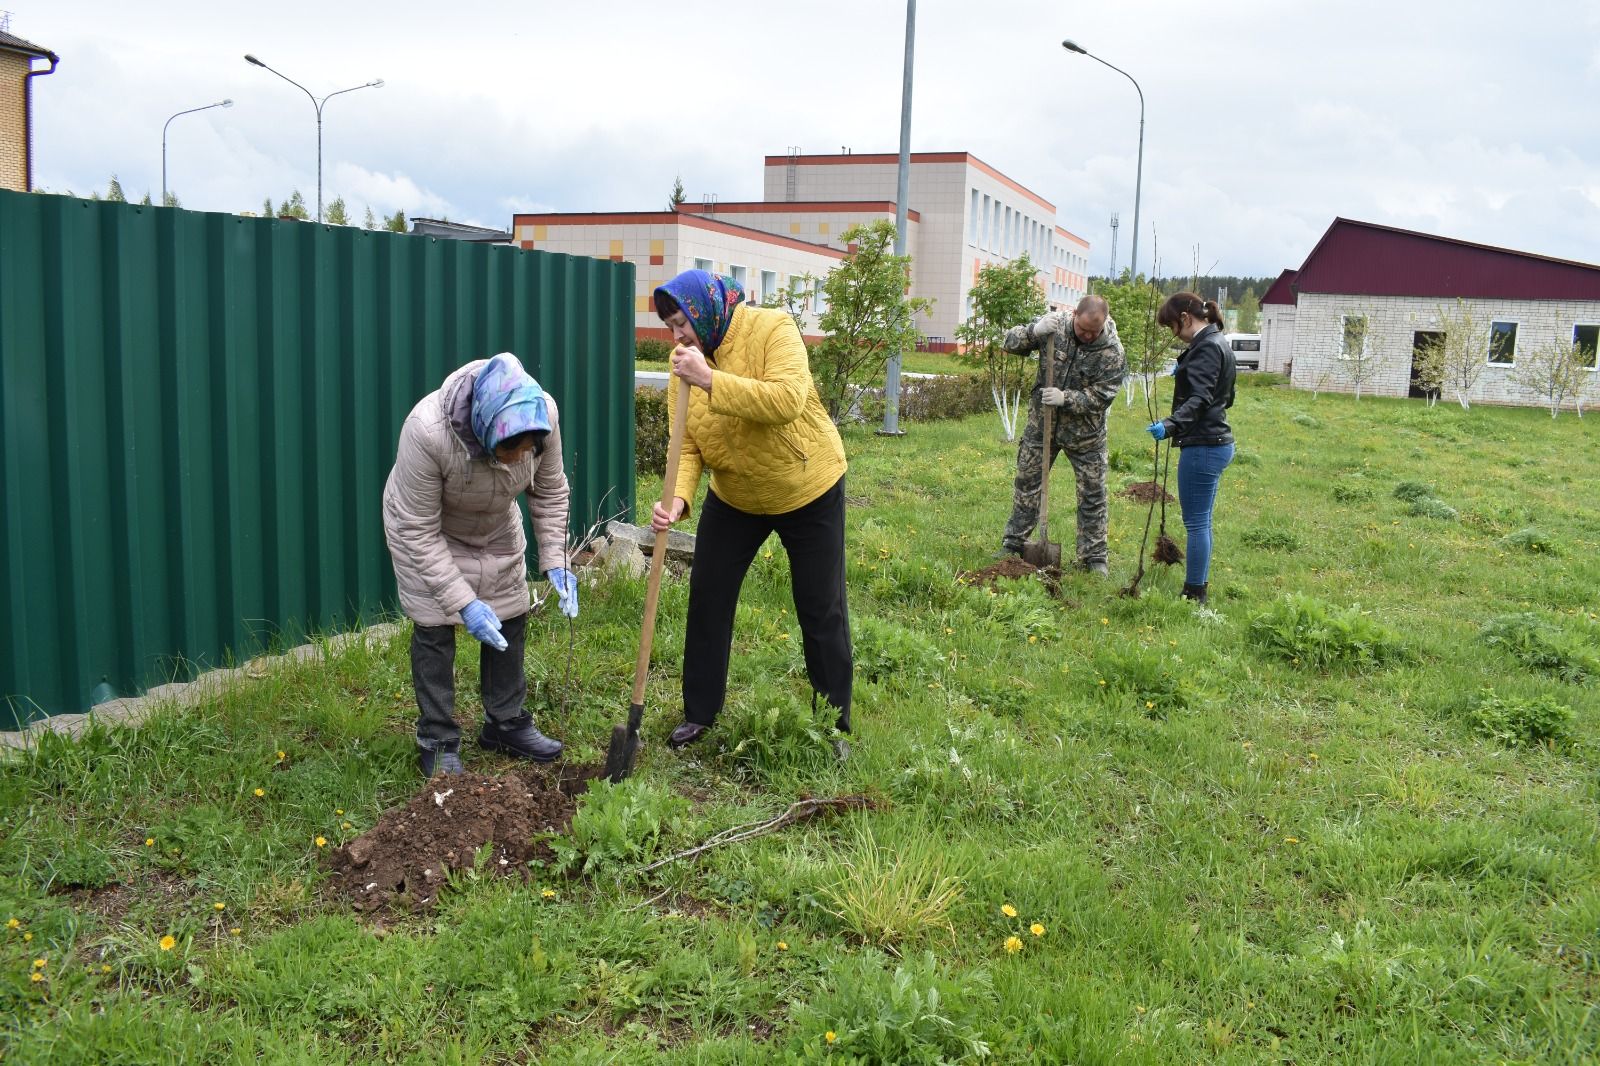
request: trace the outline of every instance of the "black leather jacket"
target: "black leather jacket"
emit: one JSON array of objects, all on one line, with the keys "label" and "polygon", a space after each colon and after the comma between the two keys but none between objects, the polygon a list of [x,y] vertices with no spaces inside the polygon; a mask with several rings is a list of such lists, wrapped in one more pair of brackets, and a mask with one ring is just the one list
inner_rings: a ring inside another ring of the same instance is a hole
[{"label": "black leather jacket", "polygon": [[1234,355],[1216,325],[1209,325],[1194,337],[1188,348],[1179,356],[1174,374],[1175,388],[1172,413],[1164,421],[1168,437],[1178,446],[1203,445],[1208,446],[1232,443],[1234,439],[1226,415],[1226,409],[1234,405],[1237,370]]}]

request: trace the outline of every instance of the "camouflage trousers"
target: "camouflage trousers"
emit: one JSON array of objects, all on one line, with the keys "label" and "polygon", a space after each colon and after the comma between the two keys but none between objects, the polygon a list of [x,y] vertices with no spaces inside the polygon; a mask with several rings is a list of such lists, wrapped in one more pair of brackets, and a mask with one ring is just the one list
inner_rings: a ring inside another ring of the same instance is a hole
[{"label": "camouflage trousers", "polygon": [[[1049,461],[1053,464],[1057,454],[1064,452],[1073,468],[1077,496],[1076,537],[1077,560],[1081,566],[1106,561],[1108,553],[1107,536],[1108,497],[1106,480],[1108,467],[1107,439],[1102,425],[1088,435],[1078,432],[1071,419],[1062,419],[1057,415]],[[1043,442],[1041,419],[1036,408],[1031,411],[1019,445],[1012,512],[1004,532],[1002,543],[1005,548],[1019,552],[1037,524],[1040,500]]]}]

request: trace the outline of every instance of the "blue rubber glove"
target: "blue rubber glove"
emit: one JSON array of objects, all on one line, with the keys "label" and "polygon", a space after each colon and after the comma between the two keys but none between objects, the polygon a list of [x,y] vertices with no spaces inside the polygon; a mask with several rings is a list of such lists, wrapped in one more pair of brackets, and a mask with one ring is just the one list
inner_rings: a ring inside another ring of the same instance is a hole
[{"label": "blue rubber glove", "polygon": [[461,612],[463,622],[471,635],[498,651],[505,651],[508,647],[508,643],[500,631],[501,623],[494,611],[485,601],[474,599]]},{"label": "blue rubber glove", "polygon": [[1167,435],[1167,431],[1164,422],[1157,421],[1150,424],[1147,428],[1147,432],[1157,441],[1165,439]]},{"label": "blue rubber glove", "polygon": [[575,575],[565,568],[557,567],[547,571],[547,575],[559,597],[558,605],[561,613],[570,619],[575,619],[579,614],[578,587]]}]

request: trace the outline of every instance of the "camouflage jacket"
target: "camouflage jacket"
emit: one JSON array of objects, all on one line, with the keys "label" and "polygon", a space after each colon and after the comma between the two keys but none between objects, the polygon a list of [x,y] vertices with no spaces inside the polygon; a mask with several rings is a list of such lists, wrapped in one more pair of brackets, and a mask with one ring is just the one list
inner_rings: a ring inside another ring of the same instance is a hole
[{"label": "camouflage jacket", "polygon": [[[1103,431],[1106,411],[1113,401],[1126,374],[1127,362],[1113,319],[1108,318],[1099,336],[1089,342],[1080,341],[1071,325],[1056,333],[1053,374],[1047,382],[1043,357],[1030,404],[1037,407],[1040,388],[1048,384],[1063,390],[1064,402],[1058,410],[1063,422],[1078,422],[1078,433],[1092,428]],[[1031,323],[1009,329],[1001,345],[1008,351],[1018,353],[1044,349],[1045,336],[1034,337]]]}]

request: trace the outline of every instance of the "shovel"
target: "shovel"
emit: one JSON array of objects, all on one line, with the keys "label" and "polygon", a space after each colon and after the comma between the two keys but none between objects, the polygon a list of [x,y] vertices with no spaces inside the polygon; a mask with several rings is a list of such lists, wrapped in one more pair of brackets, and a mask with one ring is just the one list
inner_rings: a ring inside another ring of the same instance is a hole
[{"label": "shovel", "polygon": [[[627,722],[614,725],[604,767],[604,776],[613,783],[621,782],[633,772],[637,754],[661,579],[669,534],[665,531],[656,533],[649,572],[640,643]],[[689,383],[680,376],[677,380],[675,417],[672,422],[661,499],[662,508],[669,510],[673,501],[689,404]]]},{"label": "shovel", "polygon": [[[1053,417],[1054,407],[1041,404],[1042,414],[1043,448],[1041,454],[1041,480],[1039,514],[1036,539],[1025,542],[1022,552],[1022,560],[1038,568],[1059,568],[1061,563],[1061,545],[1048,539],[1048,493],[1053,445]],[[1046,386],[1053,385],[1055,338],[1053,332],[1047,339],[1043,357],[1046,362],[1044,381]]]}]

